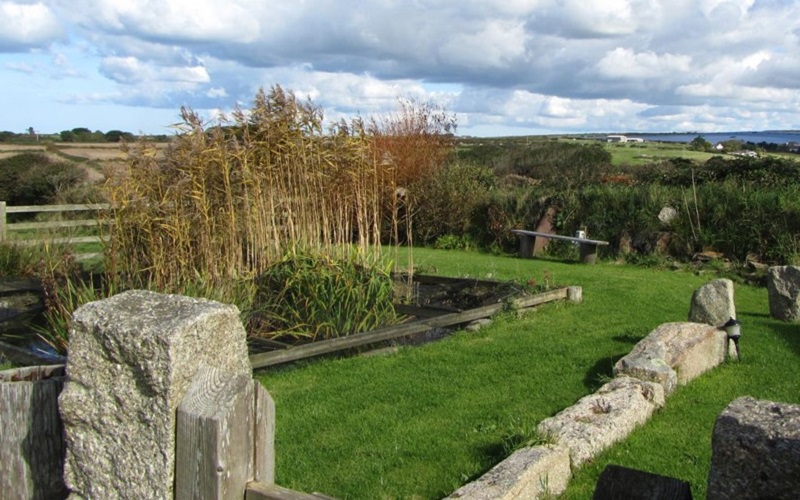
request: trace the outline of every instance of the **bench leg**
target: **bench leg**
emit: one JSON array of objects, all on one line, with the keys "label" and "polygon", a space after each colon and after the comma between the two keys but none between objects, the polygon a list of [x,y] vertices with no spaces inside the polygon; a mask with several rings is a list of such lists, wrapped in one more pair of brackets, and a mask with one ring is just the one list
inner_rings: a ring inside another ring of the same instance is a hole
[{"label": "bench leg", "polygon": [[530,236],[526,235],[519,235],[520,239],[520,249],[519,253],[521,258],[529,258],[533,257],[534,253],[535,237]]},{"label": "bench leg", "polygon": [[596,262],[597,254],[597,244],[580,243],[580,251],[581,261],[586,264],[593,264]]}]

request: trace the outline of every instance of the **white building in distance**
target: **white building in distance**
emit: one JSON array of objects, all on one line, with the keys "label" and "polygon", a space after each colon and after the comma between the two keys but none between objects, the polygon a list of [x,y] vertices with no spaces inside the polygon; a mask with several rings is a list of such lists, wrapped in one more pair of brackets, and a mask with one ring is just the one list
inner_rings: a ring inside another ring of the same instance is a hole
[{"label": "white building in distance", "polygon": [[620,135],[614,134],[616,135],[607,135],[606,138],[607,142],[617,142],[624,143],[631,142],[642,143],[645,141],[642,138],[628,137],[624,135]]}]

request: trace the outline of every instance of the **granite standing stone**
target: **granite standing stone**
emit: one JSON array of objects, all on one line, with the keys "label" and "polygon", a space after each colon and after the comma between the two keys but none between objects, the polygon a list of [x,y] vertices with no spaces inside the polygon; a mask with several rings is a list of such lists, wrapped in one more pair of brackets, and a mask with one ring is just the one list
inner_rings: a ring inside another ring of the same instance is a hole
[{"label": "granite standing stone", "polygon": [[695,291],[692,297],[688,321],[696,323],[704,323],[718,327],[725,324],[731,318],[736,318],[736,313],[734,301],[734,285],[732,281],[728,279],[717,279],[702,286]]},{"label": "granite standing stone", "polygon": [[767,282],[770,316],[776,319],[793,322],[800,321],[800,267],[796,266],[776,266],[769,268],[767,275]]},{"label": "granite standing stone", "polygon": [[74,313],[70,336],[66,385],[60,397],[60,409],[64,425],[67,449],[64,478],[74,497],[97,498],[164,499],[173,497],[175,460],[176,410],[200,365],[206,365],[235,375],[251,373],[243,327],[236,307],[206,300],[142,291],[129,291],[104,300],[84,305]]}]

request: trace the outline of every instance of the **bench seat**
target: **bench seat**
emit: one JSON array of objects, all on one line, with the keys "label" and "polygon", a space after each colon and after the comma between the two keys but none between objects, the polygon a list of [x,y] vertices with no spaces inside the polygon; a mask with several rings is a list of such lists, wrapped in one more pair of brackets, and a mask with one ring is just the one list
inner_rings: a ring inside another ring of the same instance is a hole
[{"label": "bench seat", "polygon": [[605,241],[546,233],[517,229],[511,231],[520,237],[520,256],[524,258],[530,258],[534,256],[535,238],[558,239],[578,243],[580,249],[581,261],[588,264],[594,264],[596,261],[598,246],[606,246],[610,244]]}]

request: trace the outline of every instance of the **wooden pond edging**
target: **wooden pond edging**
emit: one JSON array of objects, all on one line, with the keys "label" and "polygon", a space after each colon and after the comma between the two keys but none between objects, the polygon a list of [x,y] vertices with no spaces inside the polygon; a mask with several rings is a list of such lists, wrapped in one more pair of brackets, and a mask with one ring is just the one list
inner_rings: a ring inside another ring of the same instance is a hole
[{"label": "wooden pond edging", "polygon": [[257,369],[339,351],[436,329],[470,322],[478,319],[487,318],[505,309],[520,310],[559,300],[569,299],[578,302],[581,296],[581,287],[564,287],[534,295],[479,307],[461,312],[445,314],[402,324],[380,328],[375,330],[327,340],[271,352],[254,354],[249,357],[253,369]]}]

